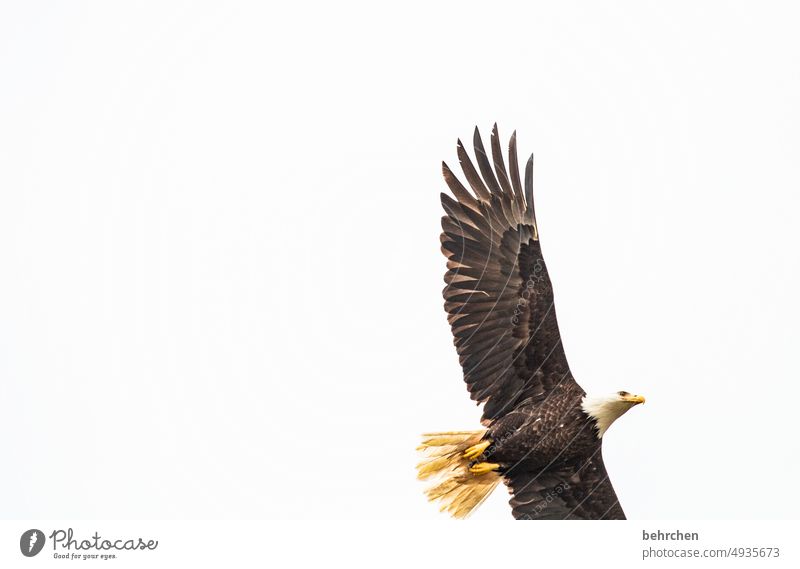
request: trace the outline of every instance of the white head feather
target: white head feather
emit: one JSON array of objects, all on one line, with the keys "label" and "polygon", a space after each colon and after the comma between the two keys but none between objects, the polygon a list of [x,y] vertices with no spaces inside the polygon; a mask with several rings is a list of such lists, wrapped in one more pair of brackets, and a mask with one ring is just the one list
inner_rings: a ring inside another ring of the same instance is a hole
[{"label": "white head feather", "polygon": [[610,425],[618,418],[631,408],[636,405],[644,402],[644,397],[621,391],[611,395],[599,396],[587,396],[582,399],[582,410],[596,421],[597,431],[597,437],[601,438]]}]

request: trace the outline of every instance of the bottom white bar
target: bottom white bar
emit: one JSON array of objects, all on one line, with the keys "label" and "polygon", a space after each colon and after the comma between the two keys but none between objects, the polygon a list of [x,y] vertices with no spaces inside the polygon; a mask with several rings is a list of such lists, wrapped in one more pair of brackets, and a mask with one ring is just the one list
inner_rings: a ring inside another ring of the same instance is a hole
[{"label": "bottom white bar", "polygon": [[[699,567],[798,567],[797,540],[800,521],[677,521],[573,522],[467,522],[303,521],[90,521],[30,520],[0,522],[0,567],[172,567],[217,564],[228,567],[249,566],[327,566],[366,567],[408,565],[428,567],[481,566],[519,566],[534,567],[585,564],[590,567],[611,565],[615,567],[675,566],[679,563]],[[30,539],[30,529],[38,530],[36,538]],[[34,556],[25,556],[37,548],[41,550]],[[38,535],[45,539],[41,546]]]}]

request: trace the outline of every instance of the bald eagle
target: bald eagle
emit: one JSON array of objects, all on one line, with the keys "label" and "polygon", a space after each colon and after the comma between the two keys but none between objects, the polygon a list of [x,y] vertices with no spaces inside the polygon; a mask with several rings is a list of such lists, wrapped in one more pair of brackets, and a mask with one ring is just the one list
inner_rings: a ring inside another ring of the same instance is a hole
[{"label": "bald eagle", "polygon": [[607,395],[588,396],[573,377],[564,352],[556,317],[552,286],[542,254],[533,201],[533,154],[526,163],[524,193],[517,160],[516,132],[510,137],[507,171],[495,123],[491,137],[491,157],[486,153],[477,127],[473,139],[477,170],[459,139],[456,151],[470,192],[443,162],[443,176],[455,199],[443,192],[440,199],[446,213],[442,218],[441,249],[448,261],[443,296],[464,378],[472,399],[483,405],[482,430],[439,432],[423,435],[418,477],[432,482],[425,494],[456,518],[467,517],[503,480],[509,489],[513,516],[518,519],[625,519],[602,459],[602,438],[610,424],[645,398],[622,391]]}]

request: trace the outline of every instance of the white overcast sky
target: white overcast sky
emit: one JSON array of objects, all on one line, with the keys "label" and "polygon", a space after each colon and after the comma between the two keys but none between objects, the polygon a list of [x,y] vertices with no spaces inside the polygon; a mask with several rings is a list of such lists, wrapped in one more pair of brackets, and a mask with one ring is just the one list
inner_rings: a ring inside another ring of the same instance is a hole
[{"label": "white overcast sky", "polygon": [[[456,167],[455,142],[497,122],[504,139],[517,129],[521,154],[536,153],[536,207],[567,355],[577,380],[589,393],[627,389],[649,399],[617,422],[606,435],[604,453],[613,483],[630,518],[792,518],[800,505],[798,427],[800,244],[800,47],[793,3],[621,2],[462,2],[380,5],[376,3],[4,2],[0,8],[0,295],[0,515],[9,518],[440,518],[415,479],[415,447],[421,431],[477,428],[479,411],[468,398],[442,306],[444,260],[439,250],[441,159]],[[506,491],[500,488],[474,517],[509,519]]]}]

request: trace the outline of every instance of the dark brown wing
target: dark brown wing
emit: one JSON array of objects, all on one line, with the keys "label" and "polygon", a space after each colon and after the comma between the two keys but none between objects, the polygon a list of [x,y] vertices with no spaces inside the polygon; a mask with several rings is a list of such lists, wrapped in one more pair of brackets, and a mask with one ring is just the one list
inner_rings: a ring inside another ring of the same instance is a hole
[{"label": "dark brown wing", "polygon": [[601,450],[599,445],[596,453],[588,458],[577,460],[552,470],[513,471],[506,474],[506,482],[512,495],[510,502],[515,519],[625,519],[625,515],[620,505],[603,463]]},{"label": "dark brown wing", "polygon": [[509,147],[510,176],[506,171],[495,124],[491,139],[492,159],[486,154],[477,127],[473,136],[478,169],[472,164],[460,140],[456,148],[463,172],[472,192],[466,189],[447,166],[443,164],[444,177],[455,198],[442,194],[442,203],[447,215],[442,218],[442,250],[448,260],[444,292],[445,306],[467,385],[472,399],[484,404],[483,423],[488,424],[525,402],[535,403],[544,399],[555,386],[577,385],[571,375],[563,349],[557,323],[551,283],[541,251],[533,206],[532,183],[533,155],[526,165],[524,194],[521,186],[516,151],[516,133],[512,136]]}]

